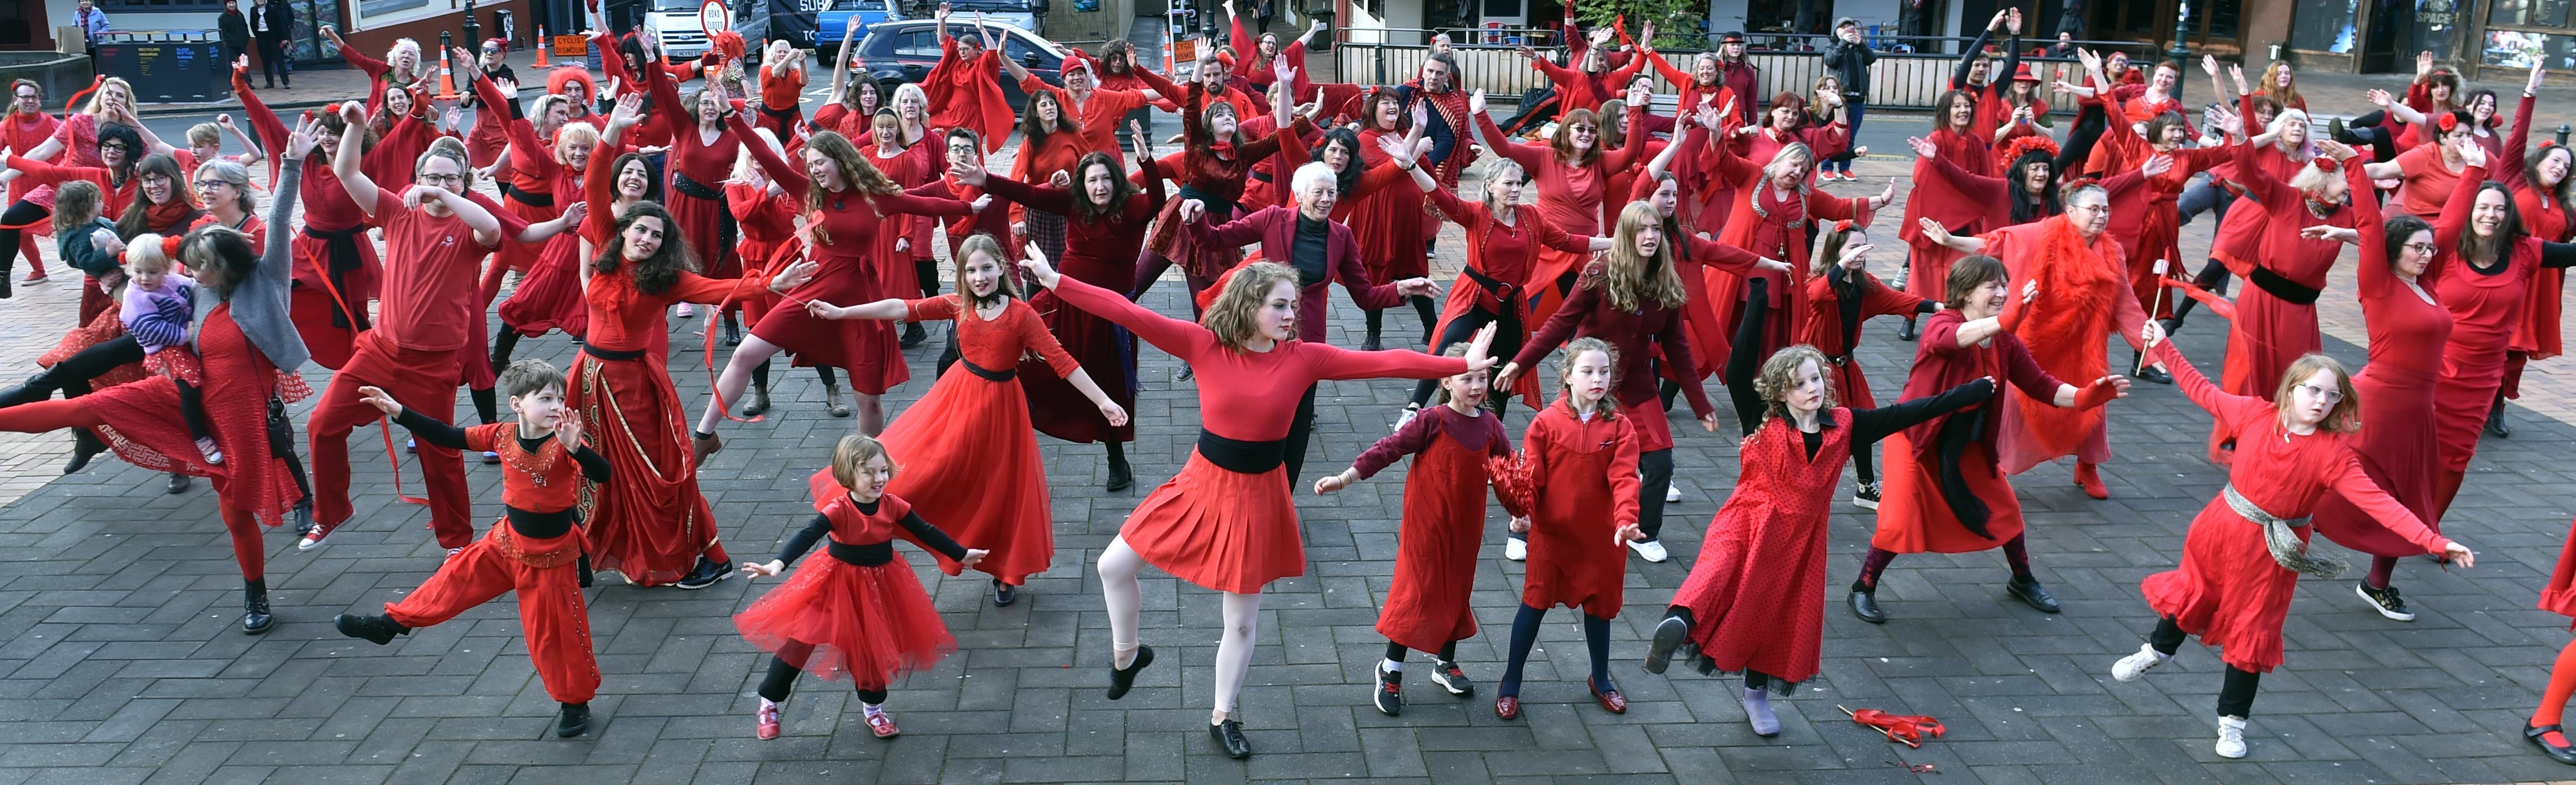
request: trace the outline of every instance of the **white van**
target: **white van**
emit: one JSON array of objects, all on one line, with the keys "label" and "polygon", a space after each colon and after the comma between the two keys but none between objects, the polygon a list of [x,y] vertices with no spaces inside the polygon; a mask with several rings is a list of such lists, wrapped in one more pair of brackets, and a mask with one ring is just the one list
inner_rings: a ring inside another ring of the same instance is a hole
[{"label": "white van", "polygon": [[644,16],[644,27],[658,37],[670,57],[677,59],[697,58],[712,47],[708,32],[703,29],[700,12],[704,0],[650,0],[649,9]]}]

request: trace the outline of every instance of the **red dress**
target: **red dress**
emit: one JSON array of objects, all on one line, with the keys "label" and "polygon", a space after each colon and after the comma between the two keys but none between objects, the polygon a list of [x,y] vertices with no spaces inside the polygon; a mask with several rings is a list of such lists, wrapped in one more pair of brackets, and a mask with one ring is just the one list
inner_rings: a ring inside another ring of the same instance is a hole
[{"label": "red dress", "polygon": [[[2515,191],[2517,212],[2526,233],[2547,241],[2564,242],[2576,231],[2576,218],[2570,215],[2569,206],[2556,200],[2554,192],[2534,187],[2525,177],[2526,146],[2535,98],[2522,98],[2516,121],[2491,172]],[[2509,348],[2526,355],[2529,360],[2545,360],[2563,353],[2561,298],[2565,279],[2564,269],[2545,267],[2537,272],[2527,294],[2522,320],[2517,323]],[[2519,398],[2518,372],[2508,375],[2506,397]]]},{"label": "red dress", "polygon": [[[2443,355],[2453,330],[2453,314],[2429,296],[2440,276],[2430,267],[2413,287],[2395,278],[2387,258],[2379,207],[2369,198],[2356,199],[2360,254],[2357,269],[2360,301],[2368,333],[2369,362],[2352,378],[2364,427],[2355,438],[2355,452],[2369,481],[2392,496],[2434,532],[2440,531],[2440,512],[2434,501],[2437,475],[2436,386],[2444,366]],[[2316,530],[2339,544],[2379,556],[2403,556],[2421,552],[2413,543],[2390,535],[2369,512],[2331,490],[2318,502],[2314,518]],[[2452,264],[2438,254],[2433,264]]]},{"label": "red dress", "polygon": [[[1966,553],[1995,548],[2023,534],[2026,523],[2014,489],[1997,464],[1997,437],[2004,404],[1998,395],[1969,410],[1936,417],[1890,436],[1884,449],[1884,484],[1872,548],[1897,553]],[[2052,400],[2062,381],[2042,370],[2018,336],[2000,332],[1978,345],[1960,347],[1955,336],[1965,320],[1959,311],[1947,309],[1924,317],[1915,362],[1900,396],[1906,400],[1921,398],[1982,378],[1992,377],[2033,398]],[[1944,488],[1940,470],[1955,467],[1961,484],[1986,512],[1982,536],[1963,524],[1959,510],[1967,500],[1953,500]],[[1964,445],[1954,460],[1942,455],[1945,432],[1965,428]]]},{"label": "red dress", "polygon": [[[1301,392],[1319,380],[1387,377],[1434,379],[1466,372],[1465,361],[1410,351],[1353,352],[1320,343],[1286,340],[1266,353],[1228,349],[1203,327],[1157,314],[1112,292],[1066,277],[1055,290],[1064,302],[1118,323],[1195,369],[1204,443],[1212,437],[1279,455]],[[1274,579],[1303,575],[1306,566],[1297,517],[1284,467],[1273,459],[1266,471],[1246,472],[1219,467],[1201,450],[1195,450],[1181,472],[1145,498],[1122,526],[1120,537],[1151,564],[1198,586],[1228,593],[1257,593]]]},{"label": "red dress", "polygon": [[[728,112],[713,141],[708,141],[699,124],[697,104],[683,102],[671,77],[659,69],[650,69],[646,80],[660,115],[672,121],[673,132],[666,164],[670,186],[663,199],[703,274],[714,279],[739,278],[744,267],[735,250],[723,188],[745,140],[758,138],[740,110]],[[764,144],[754,144],[754,152],[765,172],[774,173],[790,167]]]},{"label": "red dress", "polygon": [[[375,298],[382,270],[374,243],[365,239],[365,218],[331,168],[329,159],[318,148],[301,169],[298,195],[304,226],[291,238],[295,279],[290,295],[293,320],[315,363],[336,371],[354,355],[356,336],[369,327],[367,303]],[[288,148],[288,131],[280,118],[251,91],[243,71],[236,69],[232,84],[264,149],[272,151],[270,176],[274,180],[279,165],[274,158]],[[103,203],[115,200],[113,193]]]},{"label": "red dress", "polygon": [[998,152],[1007,137],[1011,135],[1017,115],[1011,109],[1000,81],[1000,51],[987,49],[973,62],[960,60],[957,53],[957,38],[950,36],[941,40],[941,60],[920,80],[930,107],[929,127],[942,129],[963,127],[976,131],[983,141],[985,154]]},{"label": "red dress", "polygon": [[[1152,220],[1165,204],[1164,181],[1158,169],[1148,168],[1144,192],[1130,195],[1119,211],[1088,220],[1073,211],[1073,191],[1025,184],[1003,178],[988,178],[986,188],[1000,198],[1066,216],[1066,254],[1057,264],[1063,276],[1109,291],[1125,292],[1134,290],[1135,262]],[[1074,357],[1112,401],[1133,414],[1136,385],[1135,337],[1113,322],[1086,310],[1066,305],[1056,291],[1038,291],[1027,300],[1059,344]],[[1056,376],[1032,373],[1022,375],[1034,427],[1052,437],[1079,443],[1133,441],[1135,424],[1111,426],[1089,401]]]},{"label": "red dress", "polygon": [[2501,385],[2512,332],[2521,319],[2529,288],[2542,266],[2542,239],[2526,235],[2501,251],[2493,269],[2480,269],[2455,258],[2458,239],[2467,229],[2468,216],[2486,170],[2482,167],[2469,167],[2436,224],[2436,244],[2444,258],[2423,277],[2433,279],[2426,286],[2451,313],[2455,325],[2443,355],[2442,370],[2436,386],[2435,424],[2439,463],[2434,510],[2437,519],[2443,516],[2458,491],[2468,464],[2475,453],[2490,402]]},{"label": "red dress", "polygon": [[[2001,225],[2001,219],[1994,217],[1999,204],[1972,201],[1963,197],[1949,179],[1935,176],[1935,163],[1919,157],[1914,163],[1911,192],[1907,195],[1905,211],[1898,235],[1908,247],[1907,291],[1928,299],[1947,299],[1946,282],[1949,266],[1962,254],[1932,241],[1922,233],[1918,218],[1931,217],[1957,236],[1973,236]],[[1928,138],[1940,151],[1937,157],[1977,176],[1993,177],[1996,169],[1986,142],[1975,134],[1958,134],[1945,128],[1934,130]]]},{"label": "red dress", "polygon": [[1529,548],[1522,605],[1543,610],[1560,605],[1579,609],[1596,618],[1616,618],[1622,604],[1627,550],[1615,535],[1618,529],[1638,521],[1640,435],[1629,415],[1579,417],[1562,396],[1535,416],[1524,435],[1524,454],[1535,488],[1528,534]]},{"label": "red dress", "polygon": [[1487,458],[1509,456],[1508,437],[1499,418],[1480,412],[1465,415],[1446,405],[1425,408],[1419,415],[1360,455],[1353,465],[1361,479],[1373,476],[1406,455],[1417,455],[1407,475],[1394,573],[1376,629],[1390,641],[1418,651],[1438,652],[1449,643],[1472,638],[1478,629],[1470,602],[1486,518]]},{"label": "red dress", "polygon": [[304,497],[286,462],[272,454],[265,402],[281,395],[290,402],[310,392],[300,384],[280,384],[285,379],[232,320],[228,302],[207,313],[196,337],[204,381],[199,393],[206,401],[251,402],[247,405],[205,407],[210,432],[226,459],[222,464],[207,464],[182,418],[177,386],[168,376],[152,375],[134,383],[100,389],[78,400],[105,423],[96,432],[126,462],[149,471],[209,477],[223,508],[251,513],[265,526],[280,526],[288,509]]},{"label": "red dress", "polygon": [[[1572,298],[1540,327],[1512,360],[1527,374],[1535,374],[1540,361],[1575,337],[1595,337],[1610,343],[1618,355],[1618,383],[1613,393],[1633,428],[1640,453],[1672,449],[1674,442],[1658,391],[1655,358],[1675,367],[1690,367],[1696,350],[1686,334],[1682,310],[1640,297],[1636,311],[1622,311],[1609,302],[1602,263],[1593,263],[1576,284]],[[1697,376],[1677,381],[1695,417],[1713,417],[1714,410]]]},{"label": "red dress", "polygon": [[[2236,300],[2221,385],[2231,394],[2268,399],[2278,388],[2283,373],[2300,356],[2321,350],[2322,341],[2313,300],[2344,247],[2339,241],[2307,239],[2300,234],[2308,226],[2355,227],[2360,211],[2345,207],[2321,218],[2308,208],[2307,196],[2274,177],[2256,162],[2251,145],[2237,144],[2235,155],[2243,185],[2252,197],[2260,201],[2261,227],[2260,251],[2252,261],[2250,280]],[[2372,192],[2367,174],[2357,165],[2342,167],[2356,197],[2367,200]],[[2234,434],[2213,430],[2209,442],[2212,462],[2225,463],[2220,447]]]},{"label": "red dress", "polygon": [[[2265,545],[2264,527],[2241,516],[2223,496],[2214,499],[2195,517],[2187,533],[2179,567],[2145,577],[2140,587],[2149,606],[2207,645],[2220,648],[2222,662],[2242,670],[2266,674],[2283,662],[2283,626],[2301,573],[2279,566]],[[2311,534],[2305,521],[2327,490],[2337,491],[2400,539],[2417,544],[2419,553],[2441,553],[2450,542],[2426,528],[2411,512],[2368,479],[2347,435],[2322,431],[2298,436],[2284,430],[2279,411],[2271,399],[2231,395],[2211,384],[2166,342],[2156,348],[2186,396],[2240,436],[2227,485],[2264,512],[2297,522],[2292,530],[2304,544]]]},{"label": "red dress", "polygon": [[[1863,271],[1853,283],[1856,297],[1850,310],[1845,310],[1845,301],[1833,285],[1839,266],[1822,275],[1807,280],[1806,302],[1810,308],[1795,343],[1810,345],[1825,353],[1832,362],[1827,370],[1837,402],[1855,408],[1873,408],[1877,405],[1855,352],[1860,341],[1860,330],[1870,317],[1885,315],[1909,315],[1917,313],[1928,300],[1899,291]],[[1846,312],[1856,318],[1846,323]]]},{"label": "red dress", "polygon": [[[1526,346],[1534,327],[1523,315],[1527,313],[1527,291],[1524,285],[1541,248],[1552,248],[1568,254],[1587,254],[1591,237],[1566,232],[1562,227],[1547,220],[1536,207],[1525,204],[1508,205],[1514,216],[1510,224],[1502,221],[1481,202],[1465,201],[1444,187],[1426,194],[1446,218],[1464,229],[1466,250],[1460,276],[1450,289],[1432,333],[1436,341],[1454,321],[1476,311],[1487,313],[1506,325],[1493,344],[1496,348]],[[1533,408],[1540,402],[1536,374],[1525,374],[1515,382],[1515,389],[1497,394],[1520,394]]]},{"label": "red dress", "polygon": [[1772,417],[1742,442],[1737,488],[1708,526],[1709,539],[1671,604],[1692,611],[1691,641],[1722,671],[1752,670],[1791,682],[1802,682],[1819,672],[1828,529],[1833,493],[1853,449],[1851,410],[1836,407],[1821,414],[1821,444],[1810,457],[1797,427],[1784,417]]},{"label": "red dress", "polygon": [[2550,579],[2541,592],[2538,607],[2558,614],[2576,617],[2576,525],[2571,525],[2569,542],[2563,546],[2556,566]]},{"label": "red dress", "polygon": [[[897,194],[867,194],[854,188],[830,193],[811,217],[816,242],[809,255],[821,267],[812,278],[784,295],[792,303],[819,301],[845,305],[872,302],[908,292],[886,290],[879,272],[882,267],[910,267],[904,260],[870,254],[882,231],[889,231],[898,215],[962,215],[972,212],[968,205],[953,200]],[[804,307],[773,308],[752,328],[753,335],[796,354],[799,364],[831,366],[847,370],[852,391],[876,396],[910,379],[891,323],[874,320],[826,320],[815,318]],[[803,167],[767,163],[762,164],[790,195],[806,193],[810,185]],[[755,146],[757,154],[766,155],[766,146]]]},{"label": "red dress", "polygon": [[[1566,164],[1551,145],[1501,141],[1498,152],[1519,164],[1536,189],[1539,216],[1570,234],[1598,236],[1606,234],[1602,227],[1615,220],[1622,206],[1609,207],[1607,188],[1611,173],[1625,169],[1643,148],[1647,133],[1630,134],[1627,145],[1614,150],[1601,150],[1590,162],[1580,165]],[[1530,321],[1544,323],[1571,296],[1560,284],[1581,270],[1588,260],[1588,254],[1541,247],[1523,285],[1531,300]],[[1474,118],[1488,140],[1508,140],[1486,113]],[[1632,127],[1642,121],[1643,107],[1629,108]]]},{"label": "red dress", "polygon": [[[1377,146],[1380,138],[1403,136],[1371,128],[1361,134],[1361,148],[1354,164],[1366,167],[1358,185],[1348,194],[1341,194],[1332,220],[1346,222],[1357,236],[1371,283],[1381,284],[1429,275],[1425,211],[1426,195],[1410,181],[1410,173],[1392,166],[1391,160]],[[1389,175],[1378,175],[1381,168],[1393,170]]]},{"label": "red dress", "polygon": [[[956,649],[956,642],[904,557],[894,551],[890,561],[865,567],[828,554],[815,559],[733,618],[744,639],[795,667],[829,681],[847,675],[859,690],[884,690],[901,674],[924,671]],[[873,513],[863,511],[831,477],[828,469],[813,478],[816,510],[829,522],[829,539],[834,546],[888,546],[897,536],[911,536],[900,523],[914,510],[891,492],[880,497]]]},{"label": "red dress", "polygon": [[[1864,199],[1845,199],[1804,185],[1788,193],[1776,188],[1761,164],[1735,154],[1728,146],[1720,144],[1715,167],[1718,179],[1733,184],[1737,194],[1735,205],[1717,239],[1721,243],[1743,249],[1761,257],[1787,262],[1792,269],[1788,274],[1767,271],[1753,273],[1769,280],[1769,307],[1762,332],[1763,346],[1749,347],[1764,357],[1789,345],[1808,309],[1804,304],[1811,246],[1806,230],[1811,221],[1852,220],[1858,227],[1871,223],[1874,212]],[[1702,349],[1699,374],[1705,376],[1723,366],[1732,350],[1732,331],[1740,317],[1746,287],[1743,273],[1714,268],[1705,271],[1709,302],[1722,336],[1720,344]]]},{"label": "red dress", "polygon": [[[745,271],[766,278],[802,257],[803,245],[796,239],[794,195],[782,193],[773,196],[767,187],[729,181],[725,186],[729,209],[741,233],[737,253]],[[744,319],[755,324],[780,300],[765,289],[738,292],[735,300],[743,305]]]},{"label": "red dress", "polygon": [[[2012,281],[2037,281],[2039,296],[2016,331],[2043,370],[2060,379],[2096,380],[2110,372],[2106,342],[2116,335],[2137,346],[2145,317],[2128,285],[2124,250],[2106,234],[2086,245],[2064,215],[2034,223],[1996,229],[1985,235],[1983,252],[2003,260]],[[2085,463],[2102,463],[2110,458],[2105,415],[2100,409],[2063,409],[2021,393],[2013,393],[2003,415],[1998,458],[2006,474],[2017,474],[2039,464],[2072,454]]]},{"label": "red dress", "polygon": [[[549,239],[509,297],[496,308],[504,327],[527,337],[539,337],[554,329],[579,338],[587,330],[587,306],[581,292],[583,235],[578,231],[567,230]],[[583,193],[582,174],[558,163],[551,193],[570,194]],[[487,286],[498,283],[493,270],[486,270]],[[525,244],[504,243],[504,250]]]},{"label": "red dress", "polygon": [[[911,500],[926,518],[942,522],[962,545],[991,551],[975,568],[1014,586],[1049,568],[1055,551],[1046,472],[1028,417],[1028,403],[1016,376],[1023,353],[1041,356],[1048,372],[1062,378],[1081,368],[1046,332],[1034,309],[1012,298],[998,317],[986,321],[974,309],[961,306],[960,294],[907,301],[908,321],[954,320],[961,367],[942,376],[923,397],[887,426],[881,437],[891,459],[904,469],[886,488]],[[960,564],[942,554],[938,566],[949,575],[960,574]]]},{"label": "red dress", "polygon": [[[1183,185],[1178,197],[1165,202],[1145,246],[1191,276],[1209,279],[1235,266],[1241,258],[1240,249],[1201,246],[1175,214],[1185,200],[1201,200],[1207,211],[1204,221],[1215,226],[1259,208],[1255,205],[1241,204],[1253,165],[1278,153],[1279,146],[1293,141],[1294,127],[1276,129],[1271,135],[1254,138],[1231,151],[1231,158],[1217,155],[1211,143],[1212,133],[1203,126],[1206,97],[1204,86],[1195,81],[1185,86],[1181,116],[1184,140],[1181,169],[1167,173]],[[1145,173],[1140,171],[1136,179],[1140,182]]]},{"label": "red dress", "polygon": [[566,404],[578,413],[594,448],[609,460],[615,480],[598,495],[586,531],[595,569],[619,571],[634,583],[651,586],[674,582],[688,573],[703,553],[723,563],[715,518],[698,485],[685,410],[666,367],[665,354],[653,337],[665,335],[664,311],[674,302],[713,304],[723,301],[736,284],[683,272],[671,290],[647,295],[635,285],[630,268],[611,273],[592,273],[587,288],[589,334],[568,372]]}]

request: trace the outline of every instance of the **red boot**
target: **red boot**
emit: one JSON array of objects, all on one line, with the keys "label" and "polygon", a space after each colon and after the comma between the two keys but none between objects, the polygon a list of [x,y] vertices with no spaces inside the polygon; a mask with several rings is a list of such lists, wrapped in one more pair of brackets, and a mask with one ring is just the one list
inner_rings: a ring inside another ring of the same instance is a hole
[{"label": "red boot", "polygon": [[2090,497],[2099,500],[2108,500],[2109,494],[2099,475],[2097,464],[2079,461],[2074,473],[2074,481]]}]

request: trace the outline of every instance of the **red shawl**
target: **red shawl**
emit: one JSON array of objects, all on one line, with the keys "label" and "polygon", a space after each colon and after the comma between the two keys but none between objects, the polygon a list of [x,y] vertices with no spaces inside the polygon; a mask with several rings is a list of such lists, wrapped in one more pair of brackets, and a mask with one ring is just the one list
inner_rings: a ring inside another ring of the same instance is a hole
[{"label": "red shawl", "polygon": [[975,131],[982,137],[987,154],[998,152],[1016,121],[997,76],[1000,69],[998,52],[987,50],[972,63],[962,62],[957,55],[957,39],[952,36],[942,40],[942,58],[920,82],[932,107],[929,126],[936,128],[966,127]]},{"label": "red shawl", "polygon": [[[2088,247],[2065,216],[2056,216],[2034,225],[2022,235],[2034,241],[1998,249],[2015,277],[2035,280],[2044,299],[2030,308],[2016,332],[2043,370],[2061,380],[2094,380],[2108,373],[2102,343],[2115,328],[2115,300],[2126,291],[2124,255],[2107,233]],[[2070,454],[2102,423],[2102,409],[2060,409],[2051,402],[2032,399],[2016,402],[2036,442],[2052,454]],[[2012,395],[2027,399],[2017,388]]]}]

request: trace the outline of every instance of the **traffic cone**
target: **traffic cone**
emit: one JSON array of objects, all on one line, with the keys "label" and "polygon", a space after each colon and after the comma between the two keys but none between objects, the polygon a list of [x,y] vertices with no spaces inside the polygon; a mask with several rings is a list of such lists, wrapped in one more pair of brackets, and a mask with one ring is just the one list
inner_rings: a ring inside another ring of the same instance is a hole
[{"label": "traffic cone", "polygon": [[540,25],[538,31],[538,45],[536,49],[536,58],[534,64],[535,68],[543,69],[551,67],[549,56],[552,45],[551,38],[547,36],[544,28]]},{"label": "traffic cone", "polygon": [[442,49],[439,57],[440,73],[440,93],[437,99],[445,101],[454,101],[459,97],[455,91],[449,54]]}]

